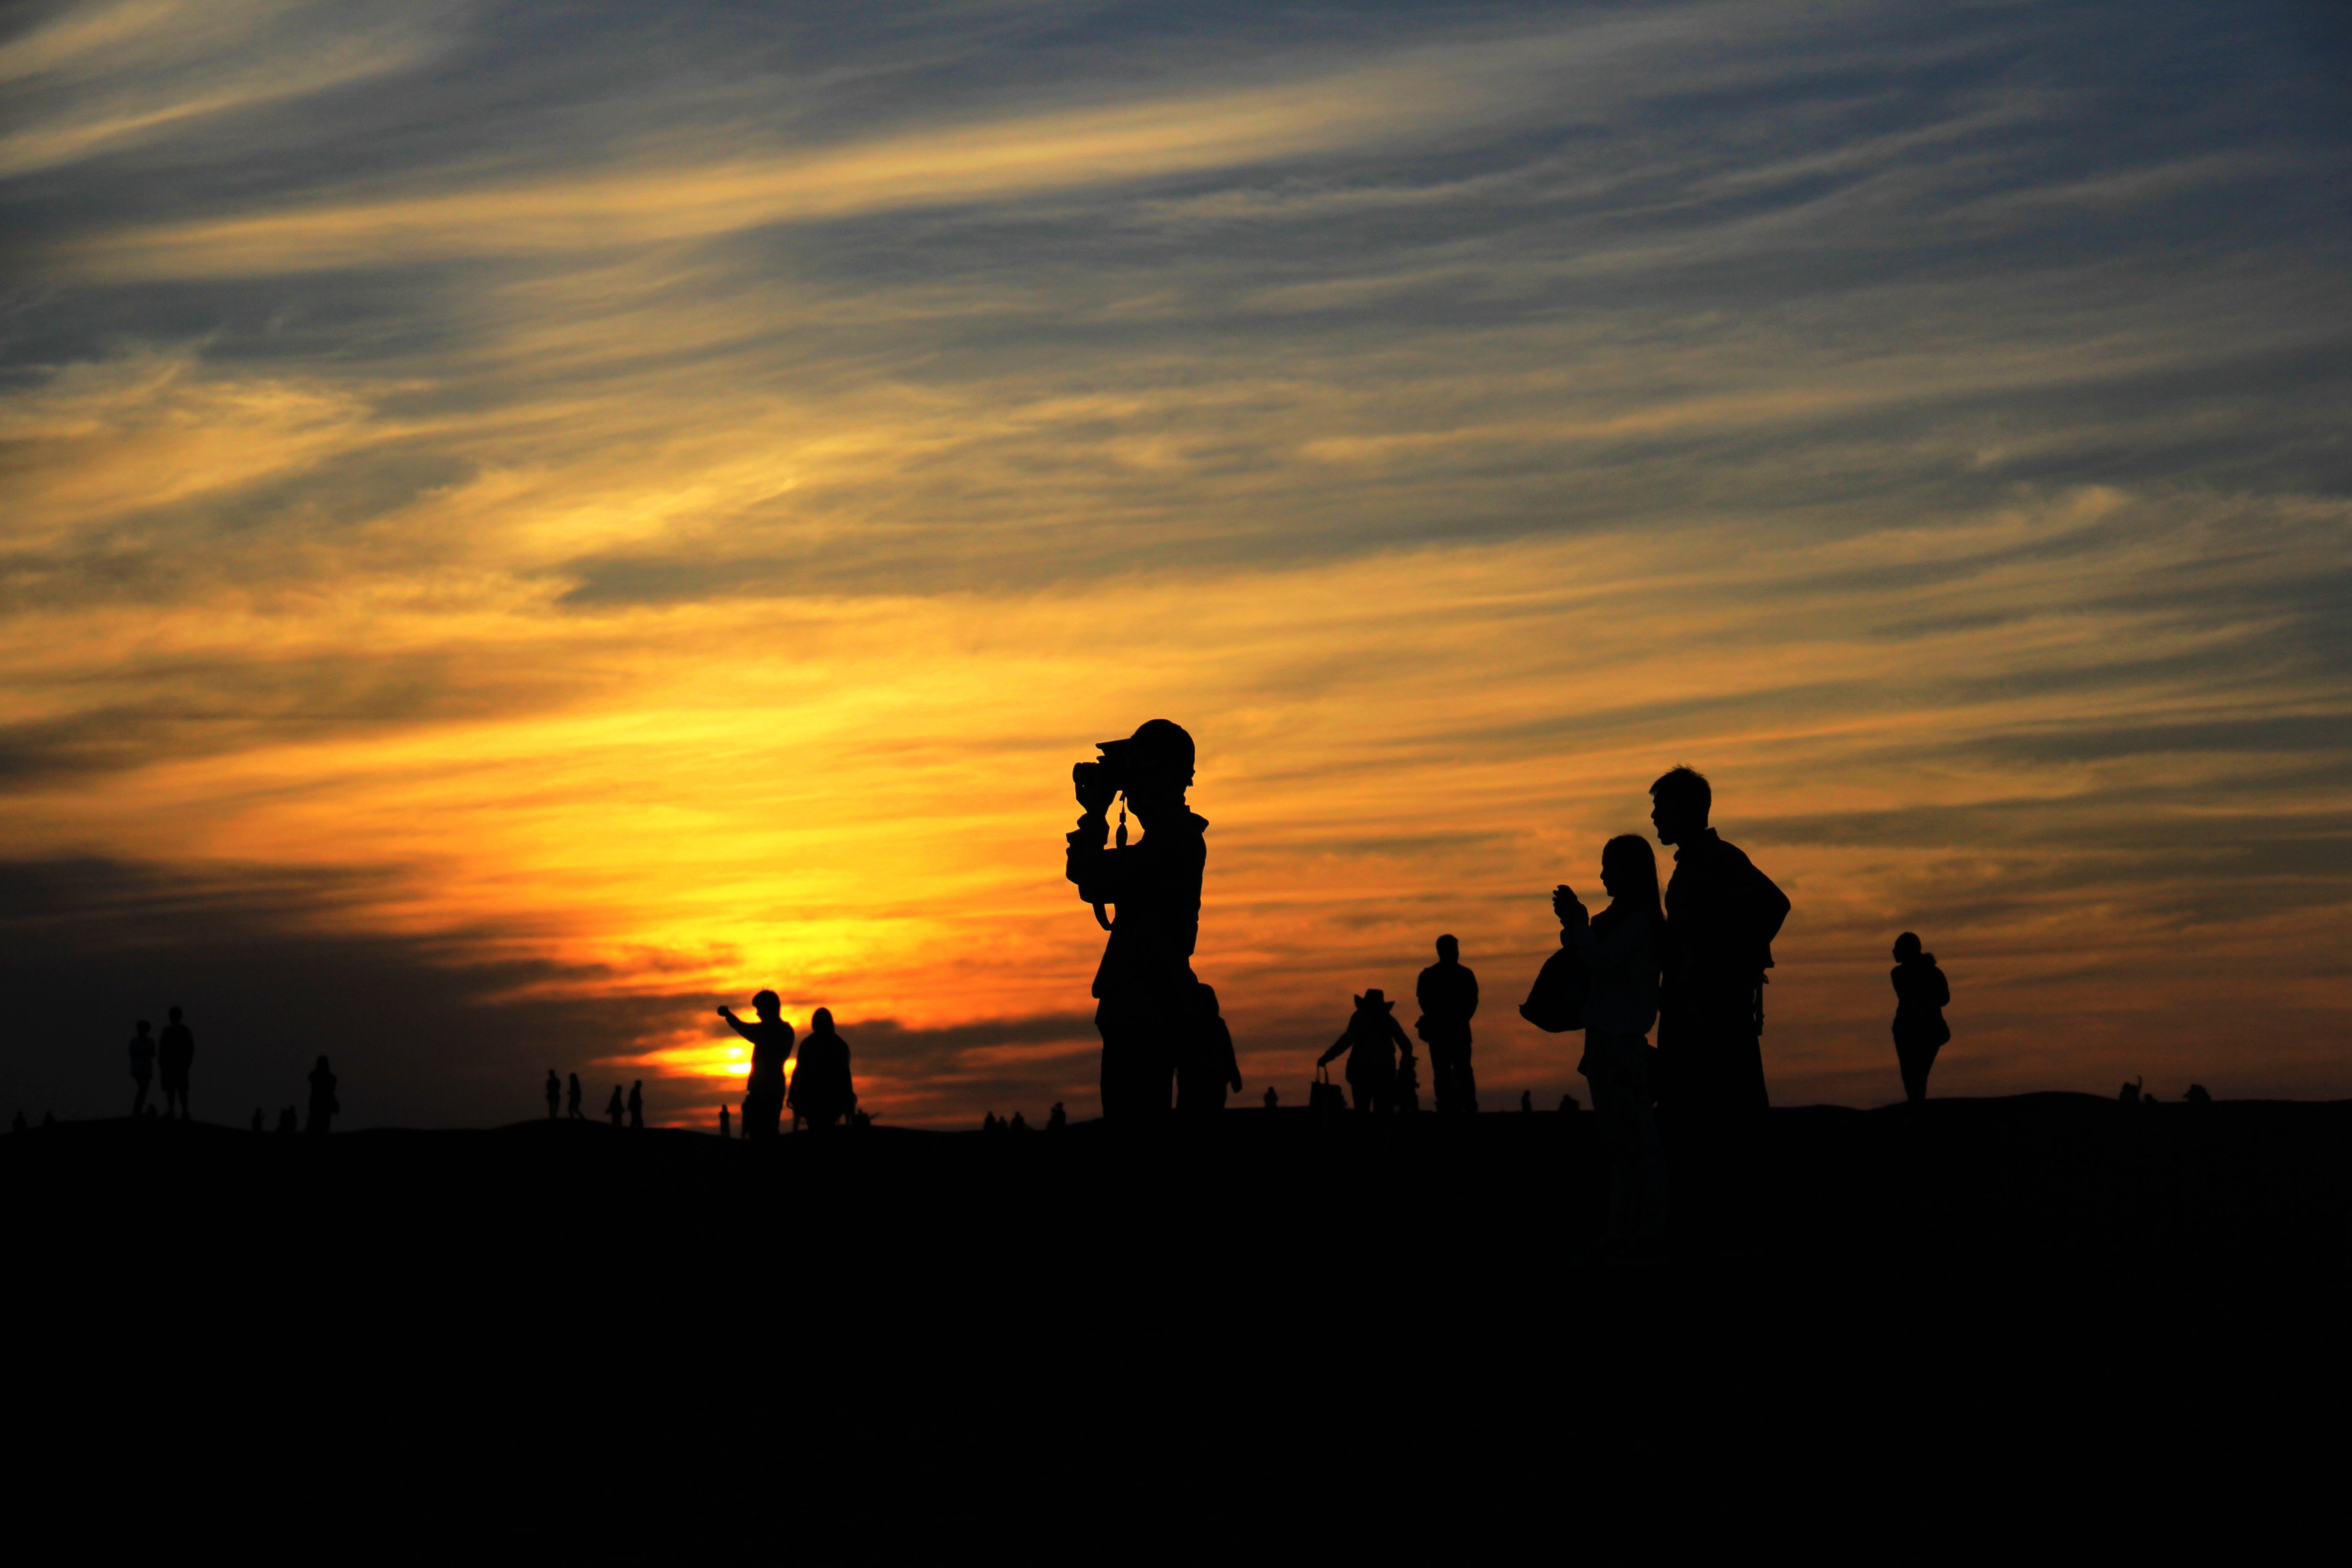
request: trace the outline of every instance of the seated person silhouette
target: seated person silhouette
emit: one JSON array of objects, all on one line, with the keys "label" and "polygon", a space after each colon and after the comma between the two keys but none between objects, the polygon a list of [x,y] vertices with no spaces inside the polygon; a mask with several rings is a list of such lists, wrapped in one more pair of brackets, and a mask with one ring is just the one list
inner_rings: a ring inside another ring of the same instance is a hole
[{"label": "seated person silhouette", "polygon": [[831,1010],[820,1007],[811,1015],[809,1033],[799,1042],[798,1059],[789,1086],[788,1102],[797,1120],[813,1129],[828,1129],[849,1118],[856,1107],[849,1047],[835,1029]]},{"label": "seated person silhouette", "polygon": [[130,1071],[135,1085],[134,1100],[131,1114],[134,1119],[143,1115],[152,1077],[157,1049],[156,1042],[150,1034],[151,1023],[142,1019],[136,1022],[134,1035],[128,1047]]},{"label": "seated person silhouette", "polygon": [[306,1131],[310,1135],[322,1137],[330,1133],[332,1118],[341,1110],[336,1092],[339,1080],[330,1068],[328,1057],[320,1055],[308,1079],[310,1091]]},{"label": "seated person silhouette", "polygon": [[193,1034],[184,1022],[181,1006],[169,1007],[167,1023],[159,1040],[159,1063],[165,1100],[163,1114],[166,1119],[189,1120],[188,1095],[194,1048]]},{"label": "seated person silhouette", "polygon": [[551,1068],[548,1072],[545,1086],[545,1097],[548,1111],[548,1118],[551,1121],[559,1119],[562,1089],[562,1081],[554,1069]]},{"label": "seated person silhouette", "polygon": [[727,1005],[717,1010],[737,1034],[751,1045],[752,1052],[742,1113],[742,1135],[748,1140],[762,1140],[777,1135],[787,1097],[785,1063],[793,1051],[794,1032],[780,1016],[781,999],[772,990],[761,990],[752,998],[757,1021],[747,1025]]},{"label": "seated person silhouette", "polygon": [[1924,952],[1920,937],[1907,931],[1900,934],[1892,948],[1895,964],[1889,976],[1899,1003],[1891,1028],[1907,1102],[1924,1102],[1928,1075],[1940,1047],[1951,1037],[1941,1011],[1949,1002],[1949,987],[1932,953]]},{"label": "seated person silhouette", "polygon": [[1374,987],[1354,999],[1355,1009],[1345,1030],[1318,1060],[1317,1067],[1326,1066],[1344,1053],[1349,1058],[1344,1071],[1359,1113],[1391,1110],[1397,1050],[1410,1051],[1410,1044],[1393,1016],[1393,1005],[1380,988]]},{"label": "seated person silhouette", "polygon": [[1197,984],[1198,1012],[1194,1026],[1180,1047],[1177,1069],[1177,1107],[1179,1110],[1220,1111],[1225,1108],[1227,1092],[1238,1092],[1244,1088],[1231,1032],[1221,1015],[1214,988],[1204,983]]}]

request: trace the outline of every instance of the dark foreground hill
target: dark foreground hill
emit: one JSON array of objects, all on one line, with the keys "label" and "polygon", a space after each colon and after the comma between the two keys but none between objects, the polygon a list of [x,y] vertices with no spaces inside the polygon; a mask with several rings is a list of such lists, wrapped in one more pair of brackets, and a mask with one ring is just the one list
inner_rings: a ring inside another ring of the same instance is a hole
[{"label": "dark foreground hill", "polygon": [[315,1142],[200,1127],[79,1123],[0,1140],[12,1228],[16,1520],[341,1554],[364,1549],[849,1562],[975,1555],[1191,1562],[1221,1556],[1661,1559],[1711,1546],[1925,1556],[1974,1539],[2089,1549],[2156,1530],[2243,1549],[2335,1489],[2352,1187],[2352,1105],[2150,1106],[2049,1095],[1879,1110],[1779,1110],[1752,1180],[1767,1224],[1752,1250],[1625,1267],[1590,1257],[1601,1180],[1588,1118],[1536,1113],[1370,1124],[1248,1110],[1138,1142],[1086,1123],[1059,1133],[928,1133],[884,1128],[751,1147],[688,1133],[538,1121],[491,1131],[365,1132]]}]

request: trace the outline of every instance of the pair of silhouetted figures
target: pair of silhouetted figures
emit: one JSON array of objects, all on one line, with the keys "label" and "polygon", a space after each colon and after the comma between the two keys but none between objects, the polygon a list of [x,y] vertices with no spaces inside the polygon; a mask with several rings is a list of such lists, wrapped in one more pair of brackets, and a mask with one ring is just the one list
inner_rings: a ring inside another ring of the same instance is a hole
[{"label": "pair of silhouetted figures", "polygon": [[151,1023],[144,1019],[136,1021],[134,1037],[129,1043],[130,1071],[134,1082],[133,1118],[145,1114],[152,1082],[159,1068],[164,1099],[163,1115],[167,1119],[190,1120],[188,1096],[194,1046],[192,1032],[183,1021],[183,1009],[175,1005],[168,1010],[168,1023],[160,1037],[150,1037]]},{"label": "pair of silhouetted figures", "polygon": [[[778,1135],[783,1112],[789,1108],[796,1123],[819,1131],[858,1117],[848,1045],[835,1029],[831,1010],[820,1007],[811,1015],[808,1036],[796,1041],[793,1028],[781,1017],[781,1000],[773,991],[762,990],[753,997],[755,1021],[745,1023],[727,1005],[717,1011],[751,1047],[745,1097],[740,1107],[743,1137],[758,1141]],[[788,1075],[786,1065],[797,1047],[797,1062]]]}]

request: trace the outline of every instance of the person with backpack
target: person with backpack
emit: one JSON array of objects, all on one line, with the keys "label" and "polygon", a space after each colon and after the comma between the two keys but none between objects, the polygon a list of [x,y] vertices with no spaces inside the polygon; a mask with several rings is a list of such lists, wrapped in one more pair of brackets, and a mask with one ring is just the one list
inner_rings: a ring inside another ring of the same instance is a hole
[{"label": "person with backpack", "polygon": [[1760,1055],[1764,985],[1773,963],[1771,945],[1790,910],[1790,900],[1748,857],[1710,827],[1711,786],[1696,770],[1677,766],[1652,784],[1653,819],[1659,842],[1675,847],[1675,868],[1663,899],[1665,924],[1658,1023],[1657,1093],[1664,1137],[1675,1184],[1678,1225],[1705,1243],[1741,1246],[1750,1232],[1759,1150],[1769,1100]]},{"label": "person with backpack", "polygon": [[1585,1048],[1577,1068],[1587,1079],[1609,1170],[1604,1248],[1612,1257],[1651,1248],[1662,1238],[1665,1219],[1666,1173],[1655,1112],[1648,1033],[1657,1016],[1664,919],[1654,852],[1645,839],[1628,834],[1611,839],[1602,851],[1600,879],[1612,900],[1600,914],[1591,917],[1569,887],[1556,889],[1552,901],[1563,929],[1563,946],[1573,945],[1583,962]]},{"label": "person with backpack", "polygon": [[1906,1100],[1916,1104],[1926,1100],[1927,1077],[1941,1046],[1951,1038],[1941,1011],[1950,1001],[1948,984],[1932,954],[1923,951],[1922,940],[1914,932],[1901,932],[1892,948],[1895,964],[1889,975],[1899,1003],[1891,1026]]},{"label": "person with backpack", "polygon": [[1347,1028],[1316,1063],[1323,1068],[1344,1053],[1348,1058],[1345,1074],[1358,1113],[1392,1110],[1397,1053],[1411,1056],[1411,1045],[1393,1016],[1394,1003],[1385,998],[1382,989],[1374,987],[1354,999],[1355,1007]]}]

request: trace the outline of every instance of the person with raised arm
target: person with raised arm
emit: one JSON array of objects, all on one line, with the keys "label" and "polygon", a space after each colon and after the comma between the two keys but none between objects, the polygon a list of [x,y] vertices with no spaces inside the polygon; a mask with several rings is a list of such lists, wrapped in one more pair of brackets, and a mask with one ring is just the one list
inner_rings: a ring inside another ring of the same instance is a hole
[{"label": "person with raised arm", "polygon": [[728,1005],[716,1009],[736,1033],[751,1045],[752,1051],[742,1115],[742,1136],[749,1141],[776,1136],[787,1097],[785,1064],[794,1047],[794,1035],[791,1026],[781,1018],[781,1000],[772,990],[761,990],[752,998],[757,1021],[746,1025]]},{"label": "person with raised arm", "polygon": [[1610,840],[1601,853],[1601,880],[1612,901],[1599,915],[1590,916],[1570,888],[1562,884],[1553,893],[1554,910],[1582,959],[1588,982],[1584,1004],[1585,1049],[1578,1069],[1586,1078],[1609,1169],[1604,1249],[1613,1257],[1650,1249],[1664,1237],[1667,1179],[1655,1114],[1648,1034],[1657,1016],[1661,964],[1660,944],[1665,927],[1654,855],[1646,840],[1628,834]]},{"label": "person with raised arm", "polygon": [[[1153,719],[1126,740],[1100,742],[1101,760],[1074,765],[1072,784],[1083,814],[1066,839],[1066,875],[1109,933],[1091,991],[1098,1004],[1095,1021],[1102,1039],[1101,1093],[1105,1119],[1114,1122],[1149,1121],[1170,1113],[1176,1070],[1189,1039],[1202,1026],[1198,979],[1191,967],[1200,921],[1207,822],[1191,810],[1185,798],[1196,769],[1191,735],[1171,721]],[[1128,844],[1124,814],[1130,808],[1146,833],[1139,844]],[[1110,843],[1109,806],[1125,797],[1117,843]]]}]

